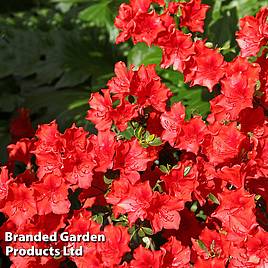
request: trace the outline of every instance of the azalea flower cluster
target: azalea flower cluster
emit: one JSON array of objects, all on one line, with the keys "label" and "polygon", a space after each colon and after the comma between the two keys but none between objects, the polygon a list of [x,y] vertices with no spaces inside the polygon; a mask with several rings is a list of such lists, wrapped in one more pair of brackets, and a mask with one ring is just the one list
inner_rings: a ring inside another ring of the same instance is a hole
[{"label": "azalea flower cluster", "polygon": [[73,234],[102,233],[106,235],[106,243],[65,242],[33,243],[15,242],[8,244],[18,248],[43,247],[84,246],[83,257],[55,258],[42,256],[10,257],[13,267],[72,267],[74,263],[78,268],[89,267],[131,267],[135,268],[152,267],[198,267],[266,267],[268,263],[268,70],[267,44],[268,40],[268,7],[262,8],[255,17],[248,16],[240,20],[240,29],[237,33],[237,41],[242,52],[233,61],[227,62],[218,49],[208,47],[205,40],[193,38],[193,33],[204,31],[204,20],[209,7],[198,0],[186,2],[170,2],[167,6],[164,0],[130,0],[129,4],[121,4],[115,24],[120,31],[116,43],[124,42],[131,38],[134,44],[140,42],[160,47],[162,51],[161,69],[171,67],[184,75],[185,82],[191,86],[200,85],[212,91],[220,88],[220,94],[210,101],[211,112],[205,121],[200,115],[194,115],[187,121],[185,107],[181,102],[167,105],[172,94],[155,71],[155,65],[127,67],[122,61],[115,64],[115,77],[108,82],[107,88],[91,94],[87,119],[95,124],[96,134],[91,134],[75,124],[61,133],[56,121],[39,126],[35,133],[31,127],[28,111],[22,110],[18,119],[12,122],[13,143],[8,146],[8,164],[0,169],[0,210],[5,217],[1,230],[2,249],[6,244],[2,235],[6,231],[22,234],[52,233],[66,231]]}]

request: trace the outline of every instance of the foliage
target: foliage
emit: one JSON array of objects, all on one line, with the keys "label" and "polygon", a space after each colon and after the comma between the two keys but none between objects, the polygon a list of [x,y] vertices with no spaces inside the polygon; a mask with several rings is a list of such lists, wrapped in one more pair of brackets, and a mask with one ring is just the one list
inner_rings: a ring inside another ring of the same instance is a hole
[{"label": "foliage", "polygon": [[[181,1],[147,0],[132,0],[128,5],[122,1],[53,0],[39,3],[30,10],[20,5],[13,15],[3,14],[0,74],[0,84],[5,90],[1,91],[0,112],[3,116],[0,137],[6,145],[7,159],[0,167],[0,231],[21,234],[14,240],[1,239],[0,266],[23,267],[127,267],[131,268],[154,267],[265,267],[268,262],[268,206],[267,184],[268,168],[268,64],[268,7],[260,8],[255,16],[241,17],[248,6],[241,1],[242,8],[236,8],[237,1],[211,1],[204,3],[199,0]],[[74,247],[83,250],[80,256],[73,254]],[[44,238],[38,241],[33,238],[40,235]],[[48,235],[57,235],[56,241]]]},{"label": "foliage", "polygon": [[112,38],[115,38],[116,30],[112,25],[115,14],[112,9],[106,14],[100,13],[107,17],[106,24],[99,23],[103,18],[98,21],[94,21],[99,15],[89,18],[86,13],[90,8],[94,8],[100,12],[102,7],[89,1],[67,1],[59,2],[53,1],[48,3],[43,3],[40,7],[32,5],[32,9],[21,10],[11,15],[3,14],[1,18],[0,61],[0,97],[1,129],[0,135],[1,151],[1,162],[5,161],[5,153],[3,147],[9,140],[9,120],[16,112],[19,107],[26,107],[30,109],[34,125],[44,122],[48,122],[55,118],[59,121],[62,130],[75,120],[79,124],[86,124],[82,119],[85,113],[87,100],[91,92],[103,87],[112,74],[114,62],[124,58],[119,48],[114,46]]}]

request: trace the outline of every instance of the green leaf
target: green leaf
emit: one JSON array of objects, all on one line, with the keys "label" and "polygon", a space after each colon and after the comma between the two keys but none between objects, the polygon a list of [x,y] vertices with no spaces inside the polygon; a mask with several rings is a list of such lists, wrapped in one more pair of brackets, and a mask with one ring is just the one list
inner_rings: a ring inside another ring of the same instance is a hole
[{"label": "green leaf", "polygon": [[122,225],[122,223],[126,223],[127,224],[128,223],[128,219],[126,215],[124,215],[124,214],[119,216],[119,218],[115,218],[114,214],[111,215],[111,220],[115,222],[120,222]]},{"label": "green leaf", "polygon": [[8,31],[9,37],[9,43],[1,42],[0,45],[0,78],[2,78],[12,74],[24,77],[34,74],[36,70],[36,67],[40,60],[40,56],[46,48],[46,43],[43,39],[42,34],[40,31],[33,32],[28,30],[8,28],[5,30]]},{"label": "green leaf", "polygon": [[151,146],[158,146],[162,144],[162,142],[160,138],[155,136],[154,134],[151,134],[147,131],[146,131],[144,136],[145,142],[145,143],[150,145]]},{"label": "green leaf", "polygon": [[207,216],[205,215],[203,210],[200,210],[198,214],[196,214],[196,218],[197,217],[203,220],[204,222],[207,218]]},{"label": "green leaf", "polygon": [[99,77],[112,72],[113,68],[112,60],[110,60],[111,52],[97,40],[93,40],[91,35],[86,39],[81,31],[73,30],[69,31],[61,29],[53,30],[45,32],[39,30],[33,31],[18,29],[8,28],[10,36],[9,43],[0,43],[0,78],[12,75],[19,78],[20,87],[23,94],[28,94],[31,92],[37,92],[36,88],[46,85],[52,85],[56,80],[56,88],[72,87],[81,84],[85,82],[94,75],[94,80]]},{"label": "green leaf", "polygon": [[112,179],[108,179],[105,175],[103,176],[105,184],[109,184],[108,185],[112,183],[114,181]]},{"label": "green leaf", "polygon": [[257,201],[261,199],[263,197],[260,195],[255,195],[255,198],[253,198]]},{"label": "green leaf", "polygon": [[221,15],[221,11],[222,1],[214,1],[214,4],[212,10],[212,22],[217,20],[220,19]]},{"label": "green leaf", "polygon": [[168,174],[169,173],[169,169],[165,166],[164,165],[160,165],[159,168],[163,173],[167,173]]},{"label": "green leaf", "polygon": [[214,203],[218,205],[220,205],[220,203],[216,196],[211,193],[209,193],[208,198]]},{"label": "green leaf", "polygon": [[6,94],[5,92],[1,95],[0,102],[0,112],[11,112],[15,110],[23,101],[23,99],[17,94]]},{"label": "green leaf", "polygon": [[145,234],[142,228],[140,229],[139,229],[138,233],[139,237],[142,237],[140,238],[145,237]]},{"label": "green leaf", "polygon": [[142,137],[144,131],[143,127],[139,126],[141,127],[139,127],[134,130],[134,134],[136,138],[140,140]]},{"label": "green leaf", "polygon": [[97,214],[93,216],[92,215],[92,219],[99,224],[103,224],[103,215]]},{"label": "green leaf", "polygon": [[155,139],[155,135],[154,134],[150,134],[149,131],[146,131],[145,136],[146,137],[144,137],[146,142],[148,143],[153,141]]},{"label": "green leaf", "polygon": [[83,10],[79,13],[79,17],[82,21],[89,22],[91,26],[102,27],[106,27],[107,31],[108,31],[110,36],[110,40],[114,42],[116,37],[118,33],[118,30],[114,27],[113,18],[112,12],[109,6],[111,2],[111,0],[103,0],[98,3],[94,4]]},{"label": "green leaf", "polygon": [[143,230],[145,234],[149,235],[153,235],[153,232],[151,228],[146,227],[142,227],[142,231]]},{"label": "green leaf", "polygon": [[99,224],[103,224],[103,216],[102,215],[98,215],[96,219],[96,222]]},{"label": "green leaf", "polygon": [[133,233],[137,230],[136,229],[134,224],[132,227],[128,229],[128,233],[132,235],[133,234],[135,234]]},{"label": "green leaf", "polygon": [[170,88],[174,95],[170,100],[171,104],[178,102],[182,102],[186,109],[186,119],[192,118],[190,117],[197,114],[200,115],[204,118],[209,114],[210,110],[210,106],[209,101],[215,96],[215,92],[211,93],[205,88],[196,86],[191,88],[188,85],[184,83],[183,79],[183,75],[179,72],[168,69],[169,70],[159,70],[159,74],[162,78],[163,82]]},{"label": "green leaf", "polygon": [[85,3],[89,0],[49,0],[53,3],[54,3],[58,4],[56,5],[57,9],[58,9],[62,12],[65,13],[69,11],[74,5],[82,3]]},{"label": "green leaf", "polygon": [[195,213],[197,211],[198,207],[198,202],[196,201],[194,201],[190,209],[191,211]]},{"label": "green leaf", "polygon": [[67,3],[68,2],[64,3],[59,3],[58,2],[57,7],[62,13],[66,13],[72,8],[73,4],[71,3]]},{"label": "green leaf", "polygon": [[62,130],[65,128],[70,126],[74,121],[78,122],[84,118],[89,107],[87,103],[89,96],[88,92],[81,91],[79,90],[75,91],[69,90],[63,91],[54,91],[49,94],[45,93],[40,94],[33,94],[28,96],[24,104],[25,107],[30,109],[32,113],[40,115],[35,122],[34,120],[35,125],[37,125],[39,121],[48,123],[55,118],[60,125]]},{"label": "green leaf", "polygon": [[188,166],[184,168],[184,177],[188,175],[191,169],[191,168],[192,167]]},{"label": "green leaf", "polygon": [[154,139],[154,140],[148,142],[150,146],[159,146],[163,144],[161,138],[159,137],[155,138]]},{"label": "green leaf", "polygon": [[236,44],[234,39],[235,35],[235,32],[239,29],[237,28],[238,20],[236,7],[233,7],[233,8],[222,10],[219,18],[211,23],[209,30],[209,40],[216,44],[218,47],[223,46],[226,41],[230,40],[231,44],[231,46],[235,46]]},{"label": "green leaf", "polygon": [[137,67],[143,64],[146,65],[151,64],[155,64],[159,65],[161,61],[162,53],[160,48],[155,46],[149,47],[145,44],[143,43],[139,43],[133,47],[130,52],[129,51],[127,62],[128,60],[128,65],[133,64]]},{"label": "green leaf", "polygon": [[99,27],[108,25],[107,24],[107,23],[110,24],[112,20],[111,15],[110,8],[109,10],[108,6],[111,1],[109,0],[102,0],[104,1],[100,1],[100,3],[94,4],[83,10],[79,13],[79,17],[80,19],[85,21],[92,22],[94,25]]},{"label": "green leaf", "polygon": [[197,242],[200,248],[205,251],[205,252],[209,254],[209,252],[206,246],[202,240],[198,239]]},{"label": "green leaf", "polygon": [[225,5],[224,10],[227,9],[227,10],[229,9],[236,8],[238,17],[241,18],[247,15],[255,15],[260,8],[264,6],[267,6],[267,0],[234,0],[230,1],[225,1],[229,4]]},{"label": "green leaf", "polygon": [[124,139],[129,140],[134,136],[134,130],[132,126],[128,126],[126,130],[122,132],[120,132],[120,137],[121,135]]},{"label": "green leaf", "polygon": [[6,161],[8,156],[7,153],[6,147],[11,141],[11,139],[9,131],[9,122],[5,120],[0,120],[0,155],[0,163],[3,165]]}]

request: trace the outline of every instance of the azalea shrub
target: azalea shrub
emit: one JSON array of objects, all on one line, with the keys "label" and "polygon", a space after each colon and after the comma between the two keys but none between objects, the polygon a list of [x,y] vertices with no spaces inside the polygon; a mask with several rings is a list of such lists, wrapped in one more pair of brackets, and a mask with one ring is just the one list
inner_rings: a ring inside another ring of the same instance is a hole
[{"label": "azalea shrub", "polygon": [[[65,267],[92,268],[131,267],[135,268],[154,267],[198,267],[267,267],[268,263],[268,42],[268,7],[261,8],[255,16],[246,16],[240,20],[239,29],[235,34],[241,53],[228,62],[221,49],[202,37],[206,15],[210,7],[199,0],[192,0],[185,2],[173,2],[161,0],[131,0],[130,3],[122,3],[115,21],[119,34],[116,40],[117,44],[131,40],[134,44],[143,43],[149,47],[158,47],[162,52],[161,69],[171,69],[184,76],[184,82],[195,90],[198,85],[213,95],[208,116],[193,114],[187,117],[187,109],[182,102],[171,101],[173,93],[159,74],[159,69],[153,64],[128,66],[123,62],[116,63],[113,78],[108,81],[107,87],[91,94],[86,118],[96,126],[91,133],[74,124],[63,132],[59,130],[56,120],[33,129],[27,109],[21,109],[18,117],[13,120],[11,130],[12,142],[7,148],[9,157],[6,165],[1,167],[0,182],[0,195],[2,263],[14,267]],[[66,231],[71,234],[100,233],[106,235],[105,243],[69,242],[6,242],[4,236],[5,232],[20,234],[44,234],[61,233]],[[43,248],[84,247],[84,256],[57,257],[37,256],[4,256],[6,246],[28,249],[32,247]]]}]

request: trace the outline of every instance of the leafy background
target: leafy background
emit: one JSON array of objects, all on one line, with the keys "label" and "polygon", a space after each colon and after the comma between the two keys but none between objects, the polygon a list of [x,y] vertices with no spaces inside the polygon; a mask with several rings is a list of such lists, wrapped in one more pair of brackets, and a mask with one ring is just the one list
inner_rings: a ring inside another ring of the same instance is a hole
[{"label": "leafy background", "polygon": [[[183,81],[182,75],[170,69],[162,70],[158,67],[161,59],[161,50],[156,47],[147,48],[143,43],[133,46],[131,42],[116,46],[114,43],[117,32],[113,24],[119,6],[124,0],[10,0],[0,2],[0,162],[4,163],[6,159],[6,146],[10,141],[9,128],[10,120],[16,113],[18,107],[25,107],[30,109],[34,126],[51,121],[56,118],[62,130],[70,126],[73,121],[91,131],[92,126],[84,120],[88,106],[87,101],[91,93],[105,87],[106,83],[113,75],[113,69],[114,63],[120,60],[136,65],[156,63],[159,75],[174,93],[171,102],[182,101],[187,107],[187,116],[189,117],[193,114],[200,114],[205,118],[209,112],[209,105],[208,100],[214,97],[201,87],[189,88]],[[230,60],[239,52],[233,35],[237,29],[238,20],[245,15],[254,15],[260,7],[264,5],[267,0],[205,0],[211,7],[207,18],[204,36],[216,47],[220,47],[227,60]]]}]

